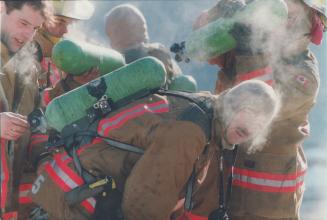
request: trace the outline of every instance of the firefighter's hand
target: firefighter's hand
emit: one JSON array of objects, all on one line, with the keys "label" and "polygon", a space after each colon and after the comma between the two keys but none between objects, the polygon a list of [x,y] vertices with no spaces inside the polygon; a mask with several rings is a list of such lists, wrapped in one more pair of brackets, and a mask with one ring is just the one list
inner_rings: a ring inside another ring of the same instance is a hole
[{"label": "firefighter's hand", "polygon": [[100,72],[98,67],[94,67],[92,68],[87,72],[79,76],[74,76],[73,79],[77,82],[81,84],[84,84],[89,82],[94,79],[98,78],[100,76]]},{"label": "firefighter's hand", "polygon": [[3,112],[1,113],[0,114],[0,137],[7,140],[17,140],[26,130],[29,126],[27,121],[27,117],[22,115],[10,112]]}]

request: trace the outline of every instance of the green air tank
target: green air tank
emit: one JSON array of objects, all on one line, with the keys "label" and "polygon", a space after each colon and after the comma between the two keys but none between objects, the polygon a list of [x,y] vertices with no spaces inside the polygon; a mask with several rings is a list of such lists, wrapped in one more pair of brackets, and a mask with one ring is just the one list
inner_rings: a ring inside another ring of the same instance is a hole
[{"label": "green air tank", "polygon": [[236,12],[233,17],[227,18],[219,18],[215,21],[191,33],[191,34],[185,43],[186,56],[192,59],[200,61],[206,61],[227,52],[236,47],[236,41],[231,32],[235,23],[240,23],[250,25],[256,30],[267,31],[273,30],[287,21],[288,15],[288,11],[287,6],[283,0],[256,0],[245,6],[242,10]]},{"label": "green air tank", "polygon": [[99,95],[95,96],[93,93],[99,93],[105,95],[114,103],[125,98],[141,91],[152,90],[162,87],[165,83],[166,79],[166,73],[164,65],[158,59],[151,57],[145,57],[129,64],[123,67],[96,79],[63,95],[56,98],[47,106],[45,114],[48,126],[60,132],[66,126],[86,116],[86,111],[95,104],[99,98]]},{"label": "green air tank", "polygon": [[195,79],[192,76],[188,75],[181,74],[176,76],[175,76],[168,85],[168,90],[172,90],[188,92],[197,92],[197,83]]},{"label": "green air tank", "polygon": [[114,50],[107,48],[91,44],[87,42],[66,40],[62,40],[55,45],[52,51],[52,59],[56,66],[65,72],[69,74],[76,75],[81,75],[89,70],[93,67],[98,66],[101,75],[111,72],[116,69],[122,67],[125,63],[124,57],[118,52]]}]

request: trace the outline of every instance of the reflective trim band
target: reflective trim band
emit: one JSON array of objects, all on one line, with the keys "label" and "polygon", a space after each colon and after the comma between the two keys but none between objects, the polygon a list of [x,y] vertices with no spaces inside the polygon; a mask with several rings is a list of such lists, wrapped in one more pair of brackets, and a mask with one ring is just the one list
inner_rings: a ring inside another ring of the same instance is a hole
[{"label": "reflective trim band", "polygon": [[1,209],[4,209],[6,206],[8,190],[9,174],[9,172],[6,157],[6,150],[5,152],[6,145],[6,141],[3,139],[0,140],[1,153],[1,157],[0,178],[1,187],[0,196],[1,197],[0,204]]},{"label": "reflective trim band", "polygon": [[19,187],[19,203],[22,204],[27,204],[32,203],[32,201],[31,197],[28,196],[29,191],[32,189],[32,184],[21,184]]},{"label": "reflective trim band", "polygon": [[45,89],[43,93],[43,101],[46,107],[51,101],[52,101],[50,95],[50,90],[49,89]]},{"label": "reflective trim band", "polygon": [[268,67],[260,69],[254,71],[242,74],[238,74],[236,78],[236,82],[239,83],[243,82],[244,81],[253,79],[260,80],[265,82],[269,85],[272,85],[273,83],[273,71],[271,67]]},{"label": "reflective trim band", "polygon": [[[46,171],[55,183],[65,192],[71,191],[73,189],[83,184],[84,184],[84,182],[81,177],[80,177],[72,170],[62,161],[61,160],[62,155],[59,154],[54,156],[54,159],[51,164],[47,164],[45,165],[45,169]],[[83,206],[88,213],[92,214],[94,211],[96,202],[94,198],[89,198],[81,202],[81,206]]]},{"label": "reflective trim band", "polygon": [[120,127],[129,120],[133,119],[146,113],[159,113],[168,112],[169,110],[169,106],[167,102],[168,101],[162,100],[154,103],[145,104],[141,104],[134,106],[131,108],[123,111],[112,117],[101,120],[99,124],[98,130],[99,134],[103,136],[107,136],[111,130],[116,129]]},{"label": "reflective trim band", "polygon": [[36,144],[42,143],[46,143],[48,141],[48,137],[50,136],[43,134],[33,134],[30,139],[30,143],[28,147],[28,155],[31,155],[31,152],[33,148]]},{"label": "reflective trim band", "polygon": [[183,216],[178,217],[177,220],[208,220],[208,217],[207,217],[196,215],[190,212],[185,212],[181,215]]},{"label": "reflective trim band", "polygon": [[257,191],[270,192],[294,192],[304,184],[304,176],[307,171],[302,171],[297,173],[289,174],[275,174],[262,172],[258,172],[244,169],[234,168],[233,171],[234,172],[233,177],[233,185],[243,187],[241,188],[246,188]]},{"label": "reflective trim band", "polygon": [[[58,154],[59,155],[55,154],[57,155],[54,155],[54,162],[55,160],[54,166],[53,166],[55,170],[58,170],[57,174],[62,173],[63,177],[65,176],[69,177],[65,179],[71,179],[73,182],[73,184],[69,186],[72,188],[72,189],[83,184],[85,184],[84,183],[83,179],[68,166],[67,163],[63,163],[62,159],[61,158],[62,156]],[[68,156],[67,154],[66,158]]]},{"label": "reflective trim band", "polygon": [[4,220],[14,220],[18,218],[18,213],[16,212],[7,212],[9,213],[5,213],[2,215],[3,219]]}]

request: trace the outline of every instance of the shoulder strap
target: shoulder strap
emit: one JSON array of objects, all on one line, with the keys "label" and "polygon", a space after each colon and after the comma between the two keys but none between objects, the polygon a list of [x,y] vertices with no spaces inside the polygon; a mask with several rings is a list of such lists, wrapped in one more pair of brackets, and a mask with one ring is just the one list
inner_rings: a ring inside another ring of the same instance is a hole
[{"label": "shoulder strap", "polygon": [[[160,90],[156,93],[163,95],[173,96],[185,99],[191,102],[191,104],[177,119],[182,120],[190,121],[200,126],[206,135],[208,143],[210,142],[211,138],[211,134],[213,114],[212,102],[207,98],[199,95],[195,93],[189,93],[177,91],[167,91]],[[194,167],[192,173],[186,185],[185,199],[184,206],[185,210],[190,211],[193,207],[192,197],[194,184],[196,179],[195,166]]]},{"label": "shoulder strap", "polygon": [[196,124],[201,127],[207,138],[208,143],[209,142],[211,138],[211,134],[213,114],[212,103],[208,98],[199,95],[195,93],[191,93],[176,91],[172,91],[160,90],[156,93],[163,95],[173,96],[185,99],[191,102],[191,105],[180,114],[177,118],[177,120],[190,121]]}]

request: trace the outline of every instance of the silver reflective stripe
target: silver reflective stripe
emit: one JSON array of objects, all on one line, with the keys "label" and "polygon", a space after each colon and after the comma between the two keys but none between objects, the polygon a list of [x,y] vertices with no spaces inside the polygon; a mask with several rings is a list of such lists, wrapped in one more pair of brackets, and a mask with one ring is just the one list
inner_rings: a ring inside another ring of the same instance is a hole
[{"label": "silver reflective stripe", "polygon": [[25,190],[23,191],[19,191],[19,197],[27,197],[27,196],[29,192],[29,190]]},{"label": "silver reflective stripe", "polygon": [[75,183],[63,170],[59,167],[55,161],[53,161],[51,165],[54,170],[59,177],[60,177],[63,182],[64,182],[72,189],[78,186],[79,185]]},{"label": "silver reflective stripe", "polygon": [[[69,187],[69,188],[73,189],[79,186],[79,185],[74,181],[60,168],[54,160],[51,165],[54,170],[58,176],[59,176],[62,181],[66,183]],[[86,199],[87,202],[93,207],[95,207],[96,201],[93,197]]]},{"label": "silver reflective stripe", "polygon": [[127,112],[122,115],[116,119],[112,121],[110,121],[104,124],[101,129],[100,135],[104,135],[104,131],[109,127],[115,126],[115,125],[119,124],[122,120],[131,115],[134,115],[141,112],[145,110],[152,111],[154,111],[163,108],[167,108],[170,106],[166,103],[164,103],[156,106],[150,107],[148,105],[144,105],[139,108],[129,112]]},{"label": "silver reflective stripe", "polygon": [[293,187],[304,180],[304,176],[300,176],[293,180],[284,180],[282,181],[278,180],[274,180],[259,178],[246,176],[238,174],[234,174],[233,177],[233,179],[248,183],[264,186],[277,187],[281,188],[282,187]]},{"label": "silver reflective stripe", "polygon": [[91,197],[92,198],[88,198],[87,200],[93,208],[94,207],[96,206],[96,200],[95,199]]},{"label": "silver reflective stripe", "polygon": [[63,156],[62,159],[63,162],[70,158],[70,156],[66,154],[66,155]]}]

